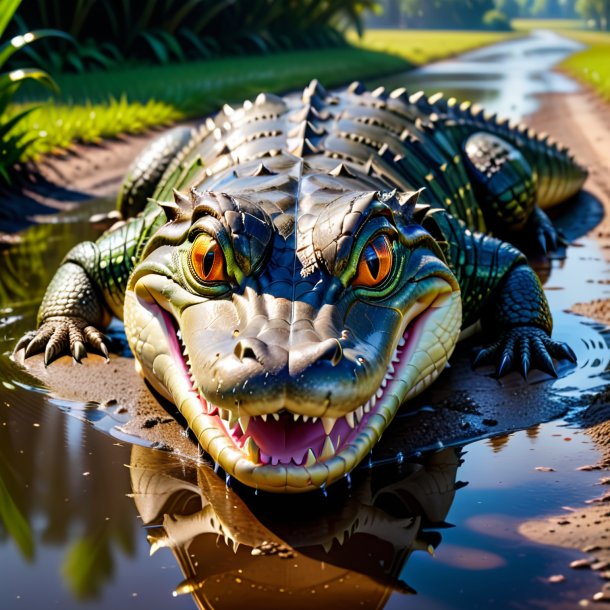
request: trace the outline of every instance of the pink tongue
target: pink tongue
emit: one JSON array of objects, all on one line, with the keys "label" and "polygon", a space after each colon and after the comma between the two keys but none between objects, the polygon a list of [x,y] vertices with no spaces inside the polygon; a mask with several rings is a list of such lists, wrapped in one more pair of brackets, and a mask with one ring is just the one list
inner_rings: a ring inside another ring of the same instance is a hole
[{"label": "pink tongue", "polygon": [[[292,414],[283,413],[277,421],[270,416],[265,423],[260,417],[252,418],[248,426],[247,434],[240,440],[245,441],[246,436],[251,436],[261,451],[261,458],[263,462],[270,462],[274,465],[280,462],[286,464],[292,461],[297,464],[302,464],[306,458],[307,451],[310,447],[317,457],[321,452],[326,436],[321,420],[314,422],[300,420],[295,423]],[[344,418],[340,418],[335,424],[330,435],[336,450],[340,444],[344,443],[350,433],[354,432],[348,425]]]}]

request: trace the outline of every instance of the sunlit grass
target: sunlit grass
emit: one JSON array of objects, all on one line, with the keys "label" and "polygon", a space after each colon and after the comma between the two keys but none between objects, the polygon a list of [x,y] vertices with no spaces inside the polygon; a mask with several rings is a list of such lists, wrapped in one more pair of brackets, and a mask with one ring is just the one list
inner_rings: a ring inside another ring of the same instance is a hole
[{"label": "sunlit grass", "polygon": [[434,30],[367,30],[363,38],[359,41],[355,36],[349,41],[363,48],[390,53],[400,56],[414,66],[418,66],[457,55],[473,49],[495,43],[518,36],[519,34],[507,32],[456,31]]},{"label": "sunlit grass", "polygon": [[605,99],[610,101],[610,32],[584,32],[570,32],[569,36],[587,45],[588,48],[571,56],[560,64],[560,68],[578,80],[592,87]]},{"label": "sunlit grass", "polygon": [[545,29],[555,31],[574,30],[583,29],[585,26],[585,21],[578,19],[514,19],[510,21],[515,31],[522,31],[527,32],[538,29]]},{"label": "sunlit grass", "polygon": [[65,75],[57,79],[61,92],[61,99],[37,100],[38,92],[25,90],[25,98],[10,111],[15,113],[26,105],[41,103],[18,127],[28,136],[42,136],[25,151],[26,159],[34,158],[41,154],[68,148],[72,142],[95,142],[124,133],[138,133],[158,125],[166,125],[181,119],[204,116],[218,109],[224,102],[239,101],[256,96],[260,91],[283,92],[304,87],[312,78],[318,78],[325,86],[332,87],[354,80],[380,76],[408,69],[411,65],[397,56],[348,47],[341,49],[293,52],[274,55],[233,58],[172,65],[125,69],[120,71]]}]

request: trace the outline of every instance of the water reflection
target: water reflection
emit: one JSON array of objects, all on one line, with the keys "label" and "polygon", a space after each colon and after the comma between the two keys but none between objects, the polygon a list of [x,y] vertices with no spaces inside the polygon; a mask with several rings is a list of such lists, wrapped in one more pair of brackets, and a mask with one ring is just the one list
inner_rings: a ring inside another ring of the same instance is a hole
[{"label": "water reflection", "polygon": [[578,85],[561,74],[552,72],[551,68],[571,53],[582,48],[582,44],[567,39],[549,31],[538,31],[525,38],[509,41],[473,51],[451,60],[438,62],[409,73],[382,79],[374,82],[374,86],[382,85],[389,89],[407,86],[410,91],[424,90],[428,94],[443,91],[447,97],[474,100],[484,106],[486,110],[516,120],[536,111],[538,104],[536,97],[541,94],[574,92],[578,89]]},{"label": "water reflection", "polygon": [[383,608],[391,593],[414,593],[404,579],[406,562],[414,551],[432,552],[442,539],[436,528],[443,527],[457,489],[456,474],[460,463],[459,450],[451,449],[428,455],[419,462],[408,462],[384,474],[377,469],[374,479],[368,475],[355,482],[348,495],[342,488],[323,499],[319,494],[294,497],[250,493],[243,489],[247,502],[231,489],[205,464],[181,463],[164,453],[134,445],[131,456],[130,471],[134,503],[147,527],[152,554],[164,548],[170,549],[184,574],[184,580],[175,588],[174,595],[191,594],[198,607],[203,609],[272,608],[338,608]]},{"label": "water reflection", "polygon": [[[113,579],[118,556],[130,557],[134,553],[137,530],[130,516],[134,509],[122,494],[109,494],[107,489],[128,487],[128,474],[117,468],[123,460],[108,453],[106,439],[90,429],[86,423],[65,416],[62,412],[45,404],[43,395],[32,393],[28,396],[5,387],[2,412],[0,416],[0,542],[14,544],[4,548],[3,571],[10,574],[25,562],[45,570],[39,579],[42,585],[59,576],[74,599],[86,599],[98,597],[107,583]],[[45,567],[51,553],[53,561]],[[105,453],[106,460],[99,459]]]}]

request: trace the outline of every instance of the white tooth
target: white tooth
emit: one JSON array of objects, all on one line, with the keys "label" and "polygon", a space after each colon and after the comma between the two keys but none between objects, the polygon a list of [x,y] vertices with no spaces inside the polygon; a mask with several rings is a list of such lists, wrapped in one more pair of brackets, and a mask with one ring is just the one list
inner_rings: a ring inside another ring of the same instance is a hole
[{"label": "white tooth", "polygon": [[399,340],[398,342],[398,346],[401,347],[403,347],[406,343],[406,341],[403,335]]},{"label": "white tooth", "polygon": [[239,418],[239,423],[243,433],[246,433],[250,420],[250,416],[248,415],[241,415]]},{"label": "white tooth", "polygon": [[305,415],[302,416],[305,423],[306,422],[309,420],[309,416]]},{"label": "white tooth", "polygon": [[392,363],[391,362],[388,368],[388,373],[393,374],[395,371],[395,369]]},{"label": "white tooth", "polygon": [[305,467],[309,467],[313,466],[316,462],[316,458],[314,453],[312,449],[310,447],[307,452],[307,457],[305,463]]},{"label": "white tooth", "polygon": [[[384,378],[381,383],[381,387],[384,388],[387,386],[387,378]],[[378,391],[379,393],[379,390]]]},{"label": "white tooth", "polygon": [[328,554],[330,551],[332,547],[334,540],[335,539],[331,539],[330,541],[323,542],[322,545],[324,549],[324,551]]},{"label": "white tooth", "polygon": [[357,422],[360,422],[363,417],[364,413],[364,411],[363,406],[361,406],[357,408],[355,412],[355,417]]},{"label": "white tooth", "polygon": [[322,417],[321,419],[326,435],[330,434],[336,422],[336,419],[331,417]]},{"label": "white tooth", "polygon": [[234,428],[237,424],[239,419],[237,415],[235,413],[231,412],[230,413],[229,424],[230,428]]},{"label": "white tooth", "polygon": [[375,406],[377,401],[377,397],[374,395],[373,395],[370,400],[370,404],[371,408]]},{"label": "white tooth", "polygon": [[319,418],[315,416],[313,417],[312,418],[312,423],[314,423],[315,424],[318,420]]},{"label": "white tooth", "polygon": [[260,416],[265,423],[267,420],[267,414],[261,414]]},{"label": "white tooth", "polygon": [[328,435],[325,440],[320,457],[323,460],[329,459],[335,455],[335,449],[332,441]]},{"label": "white tooth", "polygon": [[364,406],[364,411],[365,413],[369,413],[371,410],[371,403],[369,400]]},{"label": "white tooth", "polygon": [[335,537],[337,540],[340,546],[342,546],[344,542],[345,537],[345,533],[342,531],[340,531]]},{"label": "white tooth", "polygon": [[272,413],[272,415],[275,420],[275,421],[279,421],[280,417],[281,416],[277,413]]},{"label": "white tooth", "polygon": [[255,463],[259,463],[260,459],[260,454],[259,449],[252,437],[248,437],[245,442],[243,447],[243,451],[247,454],[250,460]]},{"label": "white tooth", "polygon": [[355,424],[354,421],[354,413],[352,412],[345,414],[345,419],[350,428],[352,428],[353,429]]},{"label": "white tooth", "polygon": [[293,416],[294,422],[297,422],[299,420],[300,416],[300,414],[294,413]]},{"label": "white tooth", "polygon": [[383,394],[383,392],[382,388],[378,388],[376,392],[376,398],[381,398]]}]

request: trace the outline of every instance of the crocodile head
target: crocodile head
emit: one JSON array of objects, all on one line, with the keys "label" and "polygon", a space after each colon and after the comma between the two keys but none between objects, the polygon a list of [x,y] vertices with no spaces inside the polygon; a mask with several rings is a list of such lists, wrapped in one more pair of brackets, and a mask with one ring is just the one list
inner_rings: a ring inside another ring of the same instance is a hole
[{"label": "crocodile head", "polygon": [[232,191],[192,191],[189,197],[175,191],[175,202],[163,203],[169,221],[151,238],[129,281],[125,305],[125,328],[130,345],[146,379],[177,406],[202,448],[230,475],[252,487],[276,492],[299,492],[326,486],[347,474],[369,453],[404,401],[427,387],[443,369],[457,341],[461,322],[460,290],[435,240],[413,218],[415,196],[393,192],[332,189],[327,182],[333,177],[309,176],[299,187],[299,204],[286,195],[289,176],[265,191],[233,187]]}]

